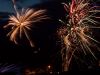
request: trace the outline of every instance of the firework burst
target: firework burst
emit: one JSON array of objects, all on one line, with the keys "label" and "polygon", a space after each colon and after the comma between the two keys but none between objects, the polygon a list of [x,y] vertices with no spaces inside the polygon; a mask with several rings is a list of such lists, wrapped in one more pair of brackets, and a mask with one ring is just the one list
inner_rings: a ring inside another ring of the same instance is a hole
[{"label": "firework burst", "polygon": [[17,39],[19,38],[17,37],[22,38],[23,33],[29,41],[32,48],[33,46],[34,48],[34,43],[32,41],[30,36],[29,31],[33,29],[32,28],[34,24],[34,23],[39,22],[42,20],[47,19],[47,16],[43,14],[47,11],[45,10],[38,10],[36,11],[32,9],[25,9],[27,10],[23,9],[20,11],[19,12],[16,8],[15,1],[13,0],[14,6],[15,12],[16,10],[16,15],[13,15],[9,17],[9,21],[8,25],[5,25],[4,28],[12,27],[11,28],[12,30],[6,35],[9,36],[10,36],[10,40],[12,41],[16,44],[18,44]]},{"label": "firework burst", "polygon": [[61,20],[58,20],[64,25],[65,25],[64,29],[60,29],[59,33],[64,32],[62,33],[65,33],[60,35],[62,40],[64,43],[64,47],[61,51],[63,63],[62,66],[63,64],[63,70],[66,71],[67,71],[73,55],[75,51],[80,51],[80,49],[83,50],[84,53],[86,54],[88,52],[90,53],[96,58],[90,47],[93,45],[90,43],[95,42],[99,42],[97,41],[93,38],[91,36],[91,29],[94,28],[100,28],[98,25],[97,27],[97,23],[99,22],[95,21],[94,17],[95,19],[96,17],[96,19],[100,17],[95,16],[95,14],[100,12],[100,10],[96,8],[98,8],[98,6],[93,6],[90,2],[90,0],[72,0],[72,1],[68,6],[65,2],[64,4],[63,2],[65,10],[70,14],[66,17],[68,19],[68,23],[65,22]]}]

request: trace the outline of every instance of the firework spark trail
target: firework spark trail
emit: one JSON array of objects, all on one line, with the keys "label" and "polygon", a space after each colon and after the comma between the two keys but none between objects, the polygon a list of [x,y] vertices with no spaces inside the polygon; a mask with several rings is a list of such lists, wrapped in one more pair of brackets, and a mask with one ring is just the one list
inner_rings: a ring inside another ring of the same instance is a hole
[{"label": "firework spark trail", "polygon": [[[66,26],[63,31],[59,31],[62,32],[66,31],[65,33],[67,32],[66,36],[65,34],[62,34],[61,36],[61,40],[62,38],[65,46],[65,51],[66,49],[65,53],[63,50],[64,50],[63,48],[61,52],[63,56],[62,57],[64,63],[63,64],[65,63],[66,64],[62,66],[66,69],[63,70],[67,71],[72,57],[75,51],[79,50],[81,50],[77,48],[80,47],[78,48],[82,47],[81,48],[85,54],[88,52],[90,52],[93,56],[94,57],[96,58],[90,47],[91,45],[92,47],[91,41],[93,42],[97,42],[98,44],[98,41],[91,37],[90,33],[91,33],[90,29],[93,28],[100,28],[100,26],[99,26],[95,24],[99,24],[98,22],[93,19],[93,17],[97,19],[98,18],[100,17],[96,16],[95,15],[95,14],[100,12],[100,9],[96,9],[100,7],[98,6],[92,6],[90,2],[90,0],[71,0],[73,1],[69,4],[71,5],[66,5],[68,4],[64,3],[63,2],[65,10],[69,13],[68,19],[69,17],[69,22],[70,23],[66,24],[67,23],[61,20],[59,20],[63,25],[67,25]],[[67,62],[67,67],[66,65]]]},{"label": "firework spark trail", "polygon": [[17,12],[18,14],[16,4],[16,0],[12,0],[13,6],[16,14]]},{"label": "firework spark trail", "polygon": [[17,68],[17,66],[13,64],[10,65],[6,64],[0,64],[0,73],[10,72]]},{"label": "firework spark trail", "polygon": [[18,44],[17,39],[18,41],[18,37],[21,38],[22,38],[23,34],[24,34],[29,41],[32,48],[33,46],[34,48],[34,43],[33,43],[31,38],[30,35],[29,31],[33,30],[32,29],[33,26],[34,28],[34,23],[38,22],[42,22],[41,21],[48,18],[47,15],[45,15],[46,10],[38,10],[36,11],[32,9],[25,9],[27,10],[23,9],[21,11],[17,11],[16,6],[14,1],[13,0],[15,11],[16,11],[16,15],[13,15],[9,17],[9,21],[10,20],[7,26],[6,24],[4,27],[5,28],[11,27],[13,29],[6,35],[9,36],[10,36],[10,40],[14,42],[16,43],[14,44]]}]

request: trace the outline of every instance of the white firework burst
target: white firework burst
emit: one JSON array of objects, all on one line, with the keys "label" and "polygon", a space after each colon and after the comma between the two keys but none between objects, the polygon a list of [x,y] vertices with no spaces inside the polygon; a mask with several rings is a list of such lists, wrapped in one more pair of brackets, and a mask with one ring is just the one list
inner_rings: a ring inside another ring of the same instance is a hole
[{"label": "white firework burst", "polygon": [[30,38],[29,29],[30,31],[32,26],[33,27],[35,22],[40,22],[42,20],[47,19],[47,16],[43,14],[47,11],[45,10],[38,10],[36,11],[32,9],[30,9],[24,10],[23,8],[21,12],[19,12],[17,11],[16,15],[12,15],[9,17],[9,21],[8,25],[5,25],[4,28],[10,27],[13,29],[6,35],[9,36],[10,36],[10,40],[16,43],[17,44],[18,44],[17,39],[18,37],[22,38],[22,35],[25,34],[30,43],[31,46],[34,47],[34,44]]}]

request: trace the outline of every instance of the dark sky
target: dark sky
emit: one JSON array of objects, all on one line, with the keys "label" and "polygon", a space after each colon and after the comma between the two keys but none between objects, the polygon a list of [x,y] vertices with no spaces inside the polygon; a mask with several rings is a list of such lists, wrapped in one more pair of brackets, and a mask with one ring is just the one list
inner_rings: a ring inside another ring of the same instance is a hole
[{"label": "dark sky", "polygon": [[[17,6],[20,8],[20,7],[24,7],[25,8],[29,7],[30,6],[44,2],[44,1],[49,1],[49,0],[16,0],[17,3]],[[0,0],[0,12],[13,12],[13,5],[12,5],[12,2],[11,2],[12,0]],[[50,1],[51,1],[51,0]]]},{"label": "dark sky", "polygon": [[[61,2],[57,2],[61,0],[58,0],[57,1],[53,0],[53,1],[49,0],[52,2],[50,2],[42,3],[38,5],[35,5],[37,6],[33,8],[37,8],[46,9],[48,10],[46,14],[48,14],[48,16],[50,16],[50,14],[53,19],[51,20],[52,19],[45,21],[41,22],[36,24],[34,29],[32,33],[33,34],[33,38],[36,45],[36,48],[32,48],[28,45],[29,44],[24,42],[26,41],[24,41],[20,43],[18,44],[20,45],[16,45],[8,39],[10,38],[5,35],[8,33],[9,29],[7,30],[3,29],[3,25],[6,25],[7,21],[1,21],[0,19],[0,58],[1,56],[0,60],[4,61],[5,63],[5,61],[13,63],[11,62],[26,62],[34,64],[33,63],[33,62],[36,63],[39,61],[39,63],[41,63],[43,62],[39,60],[42,59],[44,60],[43,63],[46,62],[48,62],[50,58],[51,61],[51,55],[53,52],[53,56],[56,51],[55,49],[56,42],[54,41],[55,37],[54,39],[54,33],[56,32],[56,28],[58,25],[58,19],[55,19],[57,16],[57,18],[61,16],[63,14],[62,9],[63,11],[63,8],[61,4]],[[12,5],[10,0],[9,1],[5,0],[6,1],[0,0],[1,2],[8,3],[6,2],[10,3],[10,5],[8,4],[10,7]],[[21,1],[20,3],[24,5],[27,7],[27,0],[26,4],[23,4],[25,2],[21,0],[20,0]],[[1,3],[3,7],[5,8],[7,12],[10,11],[11,10],[12,13],[12,9],[8,10],[7,8],[3,6],[3,3]],[[38,54],[35,54],[37,50],[39,51]],[[44,2],[44,0],[41,0],[41,2]],[[4,15],[8,15],[6,12]],[[31,2],[30,4],[29,2],[30,5],[28,5],[29,6],[31,6]],[[36,62],[33,61],[35,60]],[[8,8],[10,8],[9,6]],[[4,10],[3,8],[2,10]],[[57,50],[58,52],[58,49]]]},{"label": "dark sky", "polygon": [[[56,38],[54,34],[55,32],[56,34],[56,27],[57,29],[58,25],[60,25],[58,21],[58,19],[65,17],[65,14],[64,9],[61,3],[62,2],[52,2],[54,1],[54,0],[52,0],[53,1],[50,3],[51,2],[44,4],[43,4],[43,8],[46,8],[48,11],[48,15],[51,16],[52,20],[48,21],[48,20],[42,23],[39,24],[41,25],[36,24],[38,25],[34,31],[33,33],[35,37],[33,38],[37,41],[34,42],[38,42],[35,44],[37,45],[36,48],[30,48],[30,46],[27,47],[26,45],[22,46],[24,44],[22,43],[20,47],[20,45],[16,45],[9,40],[10,39],[6,37],[6,33],[9,31],[4,30],[2,26],[5,25],[6,22],[2,22],[5,24],[0,23],[1,24],[0,27],[0,63],[1,61],[1,60],[5,62],[18,63],[22,63],[26,65],[28,62],[29,66],[35,65],[36,66],[40,66],[44,64],[53,63],[55,67],[59,68],[58,67],[59,63],[61,63],[59,58],[58,57],[58,53],[56,55],[56,52],[60,52],[59,51],[60,49],[59,48],[60,46],[56,44],[56,40],[55,40]],[[18,7],[27,7],[37,4],[42,3],[45,1],[51,1],[51,0],[17,0],[18,1],[17,4]],[[0,12],[12,12],[13,10],[13,8],[11,0],[0,0]],[[75,67],[75,70],[77,70],[77,67],[76,66],[78,65],[79,69],[80,69],[79,65],[82,65],[82,64],[76,65],[76,63],[74,63]],[[55,0],[55,1],[64,1],[65,0]],[[40,7],[39,8],[41,7],[42,9],[42,5],[41,5],[36,8]],[[34,52],[38,50],[38,53],[34,53]],[[84,69],[83,67],[88,67],[83,65],[82,69]],[[99,33],[95,33],[96,37],[98,34]],[[99,35],[98,40],[100,37]],[[42,58],[42,62],[41,60]],[[80,63],[80,61],[78,62]],[[98,54],[99,56],[99,53]]]}]

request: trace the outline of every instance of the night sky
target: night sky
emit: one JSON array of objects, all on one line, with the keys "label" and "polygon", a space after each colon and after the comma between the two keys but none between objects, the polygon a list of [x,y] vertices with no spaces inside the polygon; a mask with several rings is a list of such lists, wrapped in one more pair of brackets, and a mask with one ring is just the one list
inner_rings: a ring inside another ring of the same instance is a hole
[{"label": "night sky", "polygon": [[[49,1],[53,1],[51,0],[15,0],[18,2],[16,3],[18,6],[18,8],[23,8],[21,7],[28,8],[30,6],[38,4]],[[0,0],[0,12],[13,12],[13,8],[12,1],[10,0]]]},{"label": "night sky", "polygon": [[[65,2],[67,1],[65,0],[16,0],[17,3],[16,4],[19,10],[20,9],[24,7],[25,8],[29,8],[27,7],[38,9],[46,9],[47,11],[46,15],[51,16],[49,17],[53,19],[49,19],[40,23],[36,23],[35,28],[33,28],[32,34],[33,34],[32,36],[34,40],[35,46],[34,48],[30,47],[29,42],[28,44],[27,40],[23,40],[17,45],[10,41],[8,36],[7,38],[6,34],[8,33],[9,29],[7,30],[3,29],[3,26],[7,24],[8,20],[7,19],[9,14],[14,13],[14,11],[13,6],[11,0],[0,0],[0,16],[1,16],[4,18],[0,20],[0,63],[5,63],[18,65],[18,69],[23,69],[29,67],[33,68],[31,67],[37,68],[44,67],[50,64],[51,65],[53,65],[54,69],[54,71],[61,71],[61,59],[60,50],[61,48],[59,44],[57,44],[58,38],[56,34],[57,33],[57,29],[59,28],[61,24],[58,20],[61,19],[65,18],[65,15],[66,13],[62,4],[60,3]],[[85,64],[84,66],[84,63],[80,63],[80,60],[78,64],[74,58],[73,60],[73,64],[72,62],[70,70],[74,71],[83,70],[88,70],[88,66]],[[100,30],[97,30],[95,36],[96,39],[99,40],[100,36],[96,36],[98,35]],[[98,63],[96,62],[94,62],[93,65],[93,67],[96,67]],[[99,53],[97,51],[97,56],[100,57]],[[20,75],[22,74],[17,74]],[[66,0],[68,1],[70,0]]]},{"label": "night sky", "polygon": [[[2,63],[19,64],[23,64],[21,65],[32,67],[32,66],[36,68],[36,67],[47,66],[49,64],[53,64],[54,66],[55,62],[57,65],[59,60],[58,57],[54,54],[59,51],[59,47],[56,47],[56,39],[55,41],[56,37],[55,36],[57,27],[59,26],[58,18],[60,18],[62,16],[63,12],[62,13],[63,9],[62,5],[60,1],[61,0],[57,1],[49,1],[51,2],[44,0],[40,0],[42,1],[36,0],[31,0],[33,1],[28,0],[24,2],[23,0],[22,3],[23,4],[17,3],[17,4],[19,8],[21,4],[22,7],[29,7],[39,9],[46,9],[47,11],[47,13],[46,14],[52,18],[52,19],[44,21],[41,23],[37,23],[33,29],[33,36],[36,47],[35,48],[31,48],[28,44],[30,44],[25,40],[23,40],[20,44],[16,45],[8,39],[10,38],[5,35],[7,34],[9,30],[7,30],[3,29],[3,26],[7,24],[8,20],[6,19],[7,20],[3,19],[6,17],[7,19],[9,14],[10,15],[13,11],[13,9],[12,4],[10,0],[9,1],[7,0],[0,0],[0,1],[4,2],[1,4],[0,5],[0,11],[3,13],[0,13],[0,17],[1,16],[3,17],[1,21],[0,22],[1,26],[0,24],[0,62]],[[5,3],[10,6],[5,7],[2,5],[4,5],[3,3]],[[5,8],[3,8],[1,10],[1,6]],[[57,60],[57,61],[55,60],[56,58]],[[34,2],[35,1],[37,2]],[[35,3],[32,3],[33,2]],[[59,11],[60,10],[62,11]]]}]

